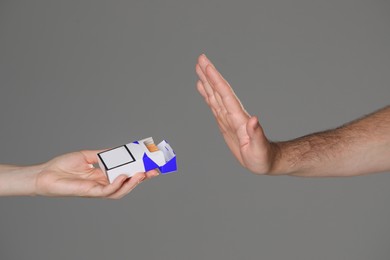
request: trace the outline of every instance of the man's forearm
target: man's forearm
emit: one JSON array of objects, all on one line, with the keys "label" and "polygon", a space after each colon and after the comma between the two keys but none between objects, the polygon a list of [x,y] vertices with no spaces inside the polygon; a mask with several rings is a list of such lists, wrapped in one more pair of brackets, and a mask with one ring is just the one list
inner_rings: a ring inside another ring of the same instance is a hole
[{"label": "man's forearm", "polygon": [[336,129],[312,134],[290,141],[275,143],[273,144],[276,151],[276,156],[271,175],[278,175],[285,174],[297,176],[317,177],[332,176],[352,176],[378,172],[382,172],[390,170],[390,106],[387,107],[360,119],[352,122]]}]

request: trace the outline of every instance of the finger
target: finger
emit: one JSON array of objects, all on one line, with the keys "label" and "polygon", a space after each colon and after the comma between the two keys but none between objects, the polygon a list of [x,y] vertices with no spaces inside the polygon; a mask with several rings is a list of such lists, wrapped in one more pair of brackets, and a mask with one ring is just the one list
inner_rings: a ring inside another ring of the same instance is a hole
[{"label": "finger", "polygon": [[205,69],[207,65],[202,55],[198,58],[198,62],[196,65],[195,70],[200,80],[201,80],[205,87],[205,89],[208,95],[213,95],[213,91],[214,92],[209,83],[205,74]]},{"label": "finger", "polygon": [[107,185],[103,187],[102,192],[102,196],[106,197],[111,195],[112,194],[113,194],[119,190],[128,178],[128,176],[126,175],[121,175],[116,178],[115,179],[112,183]]},{"label": "finger", "polygon": [[[121,187],[128,177],[125,175],[120,175],[110,184],[105,185],[103,184],[96,185],[96,181],[90,181],[94,187],[92,189],[88,189],[86,196],[95,197],[106,197],[114,193],[121,188]],[[88,183],[86,182],[88,181],[83,181],[84,184]]]},{"label": "finger", "polygon": [[98,162],[98,159],[97,154],[104,151],[105,150],[83,150],[79,152],[82,153],[87,163],[92,164],[94,164]]},{"label": "finger", "polygon": [[[206,76],[207,80],[210,84],[214,91],[215,98],[222,108],[229,112],[235,112],[231,110],[228,109],[231,108],[235,108],[230,106],[230,103],[226,104],[224,101],[222,96],[224,92],[219,92],[217,88],[216,90],[214,84],[216,84],[220,85],[226,89],[224,90],[228,91],[227,93],[231,96],[233,100],[237,105],[238,111],[244,112],[246,116],[247,115],[248,115],[237,96],[235,94],[229,83],[227,81],[216,68],[213,64],[207,57],[204,53],[199,57],[198,61],[202,63],[201,67],[203,71]],[[218,82],[213,82],[211,78],[207,75],[207,67],[211,67],[215,73],[215,76],[217,76]]]},{"label": "finger", "polygon": [[214,94],[214,91],[207,80],[199,64],[197,64],[196,67],[196,71],[203,85],[204,90],[207,95],[210,105],[217,111],[221,110],[221,106],[218,102]]},{"label": "finger", "polygon": [[216,68],[214,65],[208,58],[205,54],[203,54],[199,57],[198,61],[202,61],[204,65],[201,66],[201,67],[205,75],[206,73],[206,67],[209,65],[215,69],[221,77],[224,82],[228,85],[230,84],[226,81],[226,80]]},{"label": "finger", "polygon": [[145,173],[147,179],[150,179],[155,177],[159,175],[159,174],[158,170],[152,170]]},{"label": "finger", "polygon": [[197,84],[197,88],[200,94],[203,96],[206,103],[210,108],[213,114],[217,120],[218,122],[218,113],[216,109],[210,104],[209,98],[204,89],[204,86],[202,82],[198,80]]},{"label": "finger", "polygon": [[[226,142],[228,146],[231,150],[234,155],[239,161],[243,165],[243,161],[241,157],[239,142],[237,137],[235,133],[234,135],[233,132],[234,132],[227,122],[225,117],[222,117],[218,116],[216,112],[211,108],[212,111],[217,123],[218,127]],[[207,104],[207,98],[205,98],[206,102]]]},{"label": "finger", "polygon": [[123,197],[133,190],[136,186],[142,182],[146,177],[147,176],[143,173],[139,173],[127,179],[123,184],[121,188],[114,193],[109,196],[108,198],[115,199],[119,199]]},{"label": "finger", "polygon": [[[240,152],[237,138],[236,136],[231,134],[231,129],[227,123],[226,118],[224,117],[218,117],[217,113],[211,108],[212,111],[214,115],[218,126],[220,131],[222,134],[228,146],[241,163],[242,163],[241,155]],[[206,102],[207,103],[208,103],[207,96],[204,89],[203,85],[201,81],[198,81],[197,86],[199,92],[204,98]]]},{"label": "finger", "polygon": [[246,112],[243,107],[233,90],[230,86],[222,77],[216,69],[212,65],[208,65],[206,68],[206,75],[212,87],[220,96],[222,100],[224,106],[226,110],[230,113],[246,113]]},{"label": "finger", "polygon": [[[203,72],[204,73],[205,73],[206,67],[209,65],[215,67],[212,63],[206,56],[207,55],[203,54],[198,57],[198,63],[201,68]],[[207,78],[206,79],[207,81]]]},{"label": "finger", "polygon": [[208,104],[207,98],[208,100],[208,97],[202,82],[199,80],[198,80],[196,85],[197,87],[197,89],[200,94],[205,100]]},{"label": "finger", "polygon": [[250,138],[251,139],[258,140],[264,138],[263,130],[262,129],[256,116],[252,116],[248,121],[246,126],[248,135]]},{"label": "finger", "polygon": [[206,72],[206,67],[209,65],[214,67],[214,65],[210,62],[206,56],[206,55],[203,54],[199,56],[198,60],[198,64],[197,64],[199,68],[197,72],[197,73],[199,77],[205,85],[207,93],[212,93],[214,99],[215,97],[217,103],[221,109],[225,109],[223,104],[220,99],[217,98],[216,93],[213,89],[210,83],[205,74]]},{"label": "finger", "polygon": [[221,110],[225,112],[227,112],[227,111],[223,103],[223,102],[222,98],[218,92],[214,92],[214,95],[218,103],[219,105],[220,103]]},{"label": "finger", "polygon": [[137,174],[128,179],[123,183],[122,187],[114,193],[109,196],[108,197],[108,198],[117,199],[121,198],[128,194],[129,193],[139,184],[143,181],[146,177],[145,173],[137,173]]},{"label": "finger", "polygon": [[[210,106],[207,95],[205,92],[204,87],[202,82],[198,80],[197,84],[197,88],[200,94],[204,97],[205,101],[209,106],[210,107],[217,122],[218,126],[220,130],[223,135],[227,134],[228,130],[229,129],[230,129],[226,119],[226,111],[222,110],[219,111],[219,113],[211,106]],[[220,99],[219,95],[218,96]]]}]

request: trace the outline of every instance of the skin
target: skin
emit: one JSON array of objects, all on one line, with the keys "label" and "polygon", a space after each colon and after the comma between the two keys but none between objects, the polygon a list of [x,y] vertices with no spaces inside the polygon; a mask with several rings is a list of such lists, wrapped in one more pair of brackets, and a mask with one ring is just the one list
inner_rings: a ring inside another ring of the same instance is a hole
[{"label": "skin", "polygon": [[390,106],[386,107],[367,116],[344,125],[338,128],[301,137],[296,139],[283,142],[271,142],[266,136],[257,117],[249,114],[245,109],[229,84],[206,56],[202,53],[199,57],[195,68],[198,76],[197,87],[198,91],[212,111],[223,137],[230,150],[240,163],[244,167],[256,174],[279,175],[287,175],[311,177],[351,176],[390,171]]},{"label": "skin", "polygon": [[0,165],[0,196],[36,196],[36,195],[57,197],[59,196],[96,197],[114,199],[119,199],[123,197],[133,190],[136,186],[145,180],[150,179],[158,175],[158,171],[154,170],[144,173],[138,173],[130,178],[125,175],[118,176],[110,185],[104,172],[100,168],[96,168],[92,165],[97,163],[97,154],[103,150],[86,150],[62,155],[42,164],[31,166]]}]

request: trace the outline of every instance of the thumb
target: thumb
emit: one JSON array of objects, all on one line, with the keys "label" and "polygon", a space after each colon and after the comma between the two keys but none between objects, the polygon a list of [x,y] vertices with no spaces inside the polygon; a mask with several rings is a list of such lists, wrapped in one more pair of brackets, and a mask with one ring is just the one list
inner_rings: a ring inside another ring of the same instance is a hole
[{"label": "thumb", "polygon": [[87,163],[92,164],[94,164],[98,162],[98,159],[97,154],[104,151],[105,150],[81,150],[80,152],[84,157]]},{"label": "thumb", "polygon": [[248,121],[246,125],[247,133],[251,140],[256,140],[263,139],[264,137],[263,129],[262,128],[257,117],[256,116],[252,116]]}]

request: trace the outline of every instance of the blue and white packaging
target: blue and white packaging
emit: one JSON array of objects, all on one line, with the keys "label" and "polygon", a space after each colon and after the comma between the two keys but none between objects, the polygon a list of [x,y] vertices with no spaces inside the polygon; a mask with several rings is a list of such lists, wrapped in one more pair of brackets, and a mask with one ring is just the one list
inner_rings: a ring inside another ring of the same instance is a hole
[{"label": "blue and white packaging", "polygon": [[157,168],[161,174],[165,174],[177,171],[176,155],[171,146],[164,140],[158,144],[156,149],[152,151],[149,150],[147,146],[151,144],[154,145],[153,137],[149,137],[141,140],[117,147],[98,153],[98,160],[100,168],[106,173],[110,183],[111,183],[120,175],[124,174],[130,177],[139,172],[146,172]]}]

